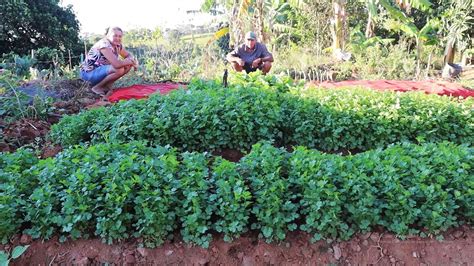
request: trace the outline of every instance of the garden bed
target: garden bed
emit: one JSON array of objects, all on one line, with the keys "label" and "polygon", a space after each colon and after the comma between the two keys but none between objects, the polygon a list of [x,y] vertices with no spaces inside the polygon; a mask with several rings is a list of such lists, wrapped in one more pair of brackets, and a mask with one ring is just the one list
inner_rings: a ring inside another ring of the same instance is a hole
[{"label": "garden bed", "polygon": [[280,243],[269,244],[259,238],[253,233],[248,233],[231,243],[224,242],[222,237],[216,236],[208,249],[186,244],[180,241],[166,243],[159,247],[151,249],[139,248],[140,240],[136,239],[112,245],[103,244],[99,239],[68,241],[60,244],[57,237],[47,241],[38,240],[33,241],[26,235],[18,235],[13,238],[12,244],[6,248],[21,244],[30,246],[23,256],[16,260],[12,261],[12,265],[88,265],[92,264],[101,265],[105,263],[119,265],[130,264],[177,265],[275,265],[287,264],[296,265],[305,265],[312,264],[325,265],[330,264],[377,265],[467,265],[474,260],[474,229],[467,227],[459,227],[444,234],[444,241],[429,238],[409,237],[405,240],[398,239],[393,234],[378,232],[357,235],[350,240],[336,243],[328,243],[322,240],[312,244],[308,234],[301,232],[290,233],[285,241]]}]

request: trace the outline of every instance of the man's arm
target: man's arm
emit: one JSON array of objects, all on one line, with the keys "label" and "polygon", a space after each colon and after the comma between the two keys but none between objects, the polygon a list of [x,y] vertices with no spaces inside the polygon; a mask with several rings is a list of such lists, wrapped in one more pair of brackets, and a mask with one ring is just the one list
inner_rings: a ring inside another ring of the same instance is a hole
[{"label": "man's arm", "polygon": [[252,65],[254,66],[252,67],[255,67],[263,63],[264,62],[273,62],[274,60],[272,55],[271,54],[265,57],[262,57],[258,58],[255,60],[254,61]]},{"label": "man's arm", "polygon": [[130,66],[134,64],[134,61],[129,58],[127,58],[123,60],[119,60],[115,54],[113,53],[112,48],[106,47],[105,48],[101,48],[100,51],[104,56],[110,63],[112,66],[113,67],[117,69],[126,66]]},{"label": "man's arm", "polygon": [[263,49],[262,56],[261,58],[262,62],[273,62],[274,60],[272,55],[268,50],[264,44],[262,44]]},{"label": "man's arm", "polygon": [[244,61],[239,57],[237,47],[236,50],[233,51],[227,54],[226,58],[228,62],[233,63],[237,63],[242,66],[244,65]]},{"label": "man's arm", "polygon": [[125,48],[121,49],[120,54],[124,59],[129,59],[133,61],[134,62],[133,66],[136,70],[138,66],[138,60],[129,52],[125,49],[123,49]]},{"label": "man's arm", "polygon": [[273,62],[274,60],[272,54],[269,52],[268,51],[265,45],[261,44],[260,44],[262,48],[262,52],[259,58],[257,58],[252,62],[252,66],[253,68],[257,68],[257,67],[265,62]]}]

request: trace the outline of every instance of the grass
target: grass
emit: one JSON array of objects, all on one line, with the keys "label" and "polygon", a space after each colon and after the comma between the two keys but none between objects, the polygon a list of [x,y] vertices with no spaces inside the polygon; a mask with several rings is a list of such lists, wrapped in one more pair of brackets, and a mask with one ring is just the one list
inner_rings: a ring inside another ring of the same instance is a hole
[{"label": "grass", "polygon": [[213,33],[206,33],[202,34],[192,34],[181,37],[181,40],[185,42],[193,42],[198,45],[201,46],[205,46],[212,37],[213,35]]},{"label": "grass", "polygon": [[462,86],[468,89],[473,90],[474,90],[474,79],[466,79],[460,78],[458,81]]}]

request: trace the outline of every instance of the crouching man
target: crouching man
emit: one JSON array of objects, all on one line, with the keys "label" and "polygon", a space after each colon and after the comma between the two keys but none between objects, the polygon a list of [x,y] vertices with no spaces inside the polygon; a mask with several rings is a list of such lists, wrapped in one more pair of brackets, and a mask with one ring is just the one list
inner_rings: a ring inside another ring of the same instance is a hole
[{"label": "crouching man", "polygon": [[268,73],[272,67],[273,57],[271,53],[267,49],[265,45],[257,41],[256,34],[250,31],[246,33],[245,38],[245,43],[239,46],[233,51],[228,54],[226,58],[231,63],[233,67],[236,71],[240,72],[244,70],[248,73],[253,72],[260,68],[264,75]]}]

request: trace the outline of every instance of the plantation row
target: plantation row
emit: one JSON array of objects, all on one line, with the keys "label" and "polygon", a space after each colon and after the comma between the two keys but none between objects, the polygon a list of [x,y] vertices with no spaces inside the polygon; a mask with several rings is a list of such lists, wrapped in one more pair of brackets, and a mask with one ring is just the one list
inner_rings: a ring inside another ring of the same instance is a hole
[{"label": "plantation row", "polygon": [[347,239],[357,232],[369,230],[375,226],[381,226],[399,235],[414,234],[422,232],[438,233],[450,227],[474,221],[474,148],[447,143],[415,145],[405,143],[350,156],[338,156],[298,147],[291,153],[264,143],[254,145],[251,152],[236,163],[211,157],[206,153],[179,153],[170,147],[150,147],[138,142],[126,144],[100,144],[86,148],[78,147],[65,150],[54,158],[39,160],[31,152],[23,150],[10,154],[0,154],[0,236],[3,241],[22,230],[36,238],[49,238],[54,234],[75,239],[96,236],[108,242],[140,236],[148,247],[160,244],[179,228],[184,241],[208,246],[212,232],[220,232],[229,241],[250,229],[258,230],[267,241],[284,239],[287,231],[299,229],[313,234],[315,239],[328,238]]},{"label": "plantation row", "polygon": [[184,151],[212,151],[226,148],[248,150],[254,144],[262,140],[274,141],[277,146],[299,145],[326,151],[337,151],[341,149],[364,151],[399,142],[408,142],[415,143],[448,141],[460,144],[472,145],[474,141],[474,120],[473,111],[474,101],[470,100],[461,101],[445,97],[415,93],[378,92],[361,89],[339,89],[335,90],[294,88],[290,89],[282,85],[258,88],[251,83],[246,87],[237,84],[232,88],[224,89],[206,82],[196,82],[189,86],[190,90],[180,90],[165,96],[156,95],[145,101],[130,101],[117,104],[109,108],[103,108],[87,111],[77,115],[65,117],[52,128],[51,139],[56,140],[65,147],[92,140],[93,143],[110,142],[124,143],[136,140],[143,140],[152,145],[170,145]]}]

